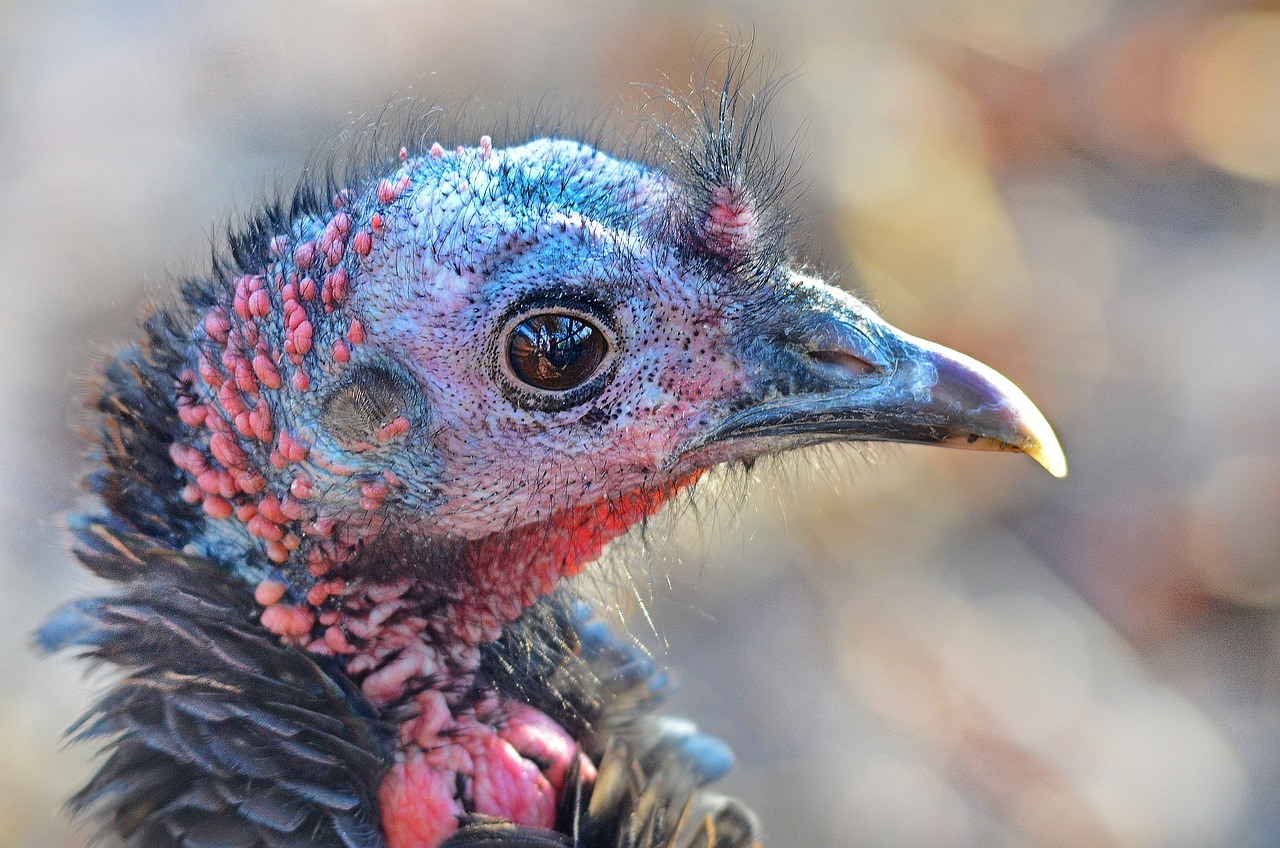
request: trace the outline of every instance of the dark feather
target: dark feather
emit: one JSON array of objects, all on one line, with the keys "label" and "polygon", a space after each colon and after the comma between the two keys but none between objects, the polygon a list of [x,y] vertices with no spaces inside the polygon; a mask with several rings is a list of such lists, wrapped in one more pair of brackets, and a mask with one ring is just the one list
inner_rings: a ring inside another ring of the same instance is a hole
[{"label": "dark feather", "polygon": [[295,845],[373,848],[382,844],[378,821],[377,788],[392,759],[391,730],[334,677],[340,673],[304,652],[284,646],[258,625],[250,592],[221,569],[110,525],[88,521],[79,530],[90,555],[101,560],[111,551],[124,562],[101,570],[127,577],[117,593],[58,614],[39,638],[44,646],[77,648],[95,660],[119,666],[130,674],[84,719],[80,736],[108,737],[111,755],[100,771],[72,801],[73,809],[93,809],[105,822],[104,832],[128,846],[246,846]]}]

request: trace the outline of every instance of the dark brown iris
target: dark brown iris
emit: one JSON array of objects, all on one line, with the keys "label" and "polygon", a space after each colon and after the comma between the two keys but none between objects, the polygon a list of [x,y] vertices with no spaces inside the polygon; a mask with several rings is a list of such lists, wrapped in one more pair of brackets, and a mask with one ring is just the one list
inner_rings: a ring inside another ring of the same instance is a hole
[{"label": "dark brown iris", "polygon": [[535,388],[548,391],[567,391],[582,385],[595,374],[607,353],[608,343],[602,330],[583,318],[563,312],[549,312],[530,316],[517,325],[510,334],[507,351],[511,369],[517,378]]}]

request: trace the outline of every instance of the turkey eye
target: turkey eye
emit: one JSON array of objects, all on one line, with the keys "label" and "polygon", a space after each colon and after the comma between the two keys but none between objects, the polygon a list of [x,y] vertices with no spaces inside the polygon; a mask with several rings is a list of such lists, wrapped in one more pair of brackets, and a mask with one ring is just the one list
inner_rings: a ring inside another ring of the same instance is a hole
[{"label": "turkey eye", "polygon": [[573,389],[583,384],[597,372],[608,351],[608,342],[602,330],[583,317],[562,312],[547,312],[530,316],[515,326],[510,334],[507,345],[507,357],[512,371],[519,380],[536,389],[561,392]]}]

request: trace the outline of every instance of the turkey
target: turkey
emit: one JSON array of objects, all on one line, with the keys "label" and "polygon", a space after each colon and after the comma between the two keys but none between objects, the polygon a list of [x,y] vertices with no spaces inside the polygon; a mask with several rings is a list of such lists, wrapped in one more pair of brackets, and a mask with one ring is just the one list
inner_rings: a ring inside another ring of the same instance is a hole
[{"label": "turkey", "polygon": [[744,848],[759,842],[757,823],[744,805],[706,790],[733,762],[725,745],[658,711],[671,686],[664,669],[559,585],[712,468],[824,443],[890,441],[1026,453],[1058,477],[1066,460],[1047,421],[1011,381],[966,356],[896,330],[856,298],[816,278],[789,247],[788,172],[769,142],[762,101],[732,76],[687,111],[698,118],[687,135],[673,133],[642,163],[561,136],[447,147],[432,137],[264,207],[227,237],[206,275],[183,281],[175,303],[152,311],[137,342],[112,358],[92,399],[97,437],[86,485],[100,506],[72,520],[78,558],[112,589],[58,611],[37,637],[45,651],[71,650],[119,671],[119,680],[71,732],[104,748],[101,768],[71,802],[74,810],[94,817],[105,845],[205,848],[344,846],[348,848]]}]

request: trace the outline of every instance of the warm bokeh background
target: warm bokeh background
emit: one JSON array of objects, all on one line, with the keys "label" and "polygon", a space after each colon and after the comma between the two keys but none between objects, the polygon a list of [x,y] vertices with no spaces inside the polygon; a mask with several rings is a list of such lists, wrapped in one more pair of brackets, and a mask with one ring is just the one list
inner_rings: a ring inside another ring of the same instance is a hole
[{"label": "warm bokeh background", "polygon": [[83,381],[101,352],[128,335],[141,301],[166,292],[171,274],[202,269],[210,234],[343,127],[364,126],[388,101],[437,97],[577,104],[625,128],[640,82],[688,81],[692,56],[721,28],[755,30],[757,45],[802,72],[779,100],[777,137],[789,140],[800,126],[815,256],[874,299],[893,323],[975,354],[1016,379],[1055,422],[1073,465],[1063,482],[1016,458],[916,449],[795,457],[717,495],[649,539],[653,630],[633,605],[627,618],[687,682],[676,706],[734,744],[741,764],[725,787],[757,808],[778,848],[1007,846],[1261,848],[1280,842],[1280,446],[1280,2],[1124,0],[835,0],[700,2],[533,0],[502,2],[172,2],[10,0],[0,6],[0,581],[0,846],[45,848],[80,844],[55,807],[86,772],[86,750],[59,750],[59,736],[93,691],[73,662],[37,662],[26,635],[55,604],[90,587],[66,556],[61,515],[74,506],[82,447],[72,426]]}]

